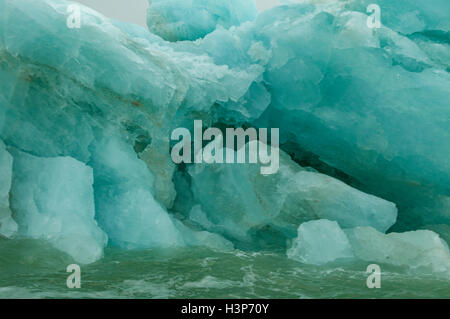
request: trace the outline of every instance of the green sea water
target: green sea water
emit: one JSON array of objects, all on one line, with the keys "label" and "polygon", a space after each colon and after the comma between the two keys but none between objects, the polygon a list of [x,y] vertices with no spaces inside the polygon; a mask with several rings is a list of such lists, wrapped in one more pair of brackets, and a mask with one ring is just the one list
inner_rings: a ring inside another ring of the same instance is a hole
[{"label": "green sea water", "polygon": [[366,269],[369,263],[359,262],[338,263],[319,267],[306,265],[286,258],[284,252],[245,252],[237,250],[229,252],[218,252],[200,248],[128,251],[107,249],[103,259],[93,264],[81,266],[81,289],[69,289],[66,284],[67,276],[66,267],[74,262],[68,256],[50,247],[44,242],[32,240],[0,240],[0,298],[254,298],[450,298],[450,278],[411,272],[402,268],[382,265],[381,289],[368,289],[366,283],[367,278]]}]

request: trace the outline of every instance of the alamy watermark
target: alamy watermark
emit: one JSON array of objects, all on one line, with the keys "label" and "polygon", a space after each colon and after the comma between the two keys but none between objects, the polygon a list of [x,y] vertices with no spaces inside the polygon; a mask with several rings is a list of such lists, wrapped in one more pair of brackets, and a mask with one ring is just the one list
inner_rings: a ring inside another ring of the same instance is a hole
[{"label": "alamy watermark", "polygon": [[367,274],[371,274],[367,277],[366,284],[369,289],[377,288],[381,288],[381,267],[376,264],[372,264],[367,267],[366,272]]},{"label": "alamy watermark", "polygon": [[[192,142],[191,132],[185,128],[176,128],[171,135],[171,140],[179,142],[172,148],[171,155],[173,162],[177,164],[184,163],[208,163],[206,164],[221,163],[231,164],[238,163],[247,163],[247,158],[249,163],[255,164],[259,162],[261,165],[260,172],[264,175],[268,175],[276,173],[279,168],[279,128],[272,128],[270,131],[270,146],[268,146],[268,128],[259,128],[258,132],[255,128],[226,128],[224,135],[219,128],[208,128],[203,132],[202,120],[194,120],[194,138]],[[209,142],[203,148],[203,141]],[[226,146],[224,149],[224,136],[226,142]]]},{"label": "alamy watermark", "polygon": [[381,28],[381,10],[378,4],[371,4],[367,6],[366,12],[372,14],[368,16],[367,20],[367,24],[368,28],[373,29],[377,29]]},{"label": "alamy watermark", "polygon": [[67,7],[67,11],[69,14],[68,18],[67,16],[66,24],[69,29],[80,29],[81,27],[81,9],[79,5],[75,4],[71,4]]}]

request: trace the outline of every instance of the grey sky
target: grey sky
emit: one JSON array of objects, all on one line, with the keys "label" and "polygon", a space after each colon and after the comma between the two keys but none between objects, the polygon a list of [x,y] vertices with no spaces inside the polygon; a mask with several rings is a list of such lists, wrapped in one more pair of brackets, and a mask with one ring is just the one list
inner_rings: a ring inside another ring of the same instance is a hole
[{"label": "grey sky", "polygon": [[[146,26],[146,10],[148,6],[148,0],[76,0],[76,1],[86,5],[100,12],[106,16],[125,22],[134,23],[142,26]],[[256,0],[258,8],[261,11],[274,6],[278,4],[278,0]]]}]

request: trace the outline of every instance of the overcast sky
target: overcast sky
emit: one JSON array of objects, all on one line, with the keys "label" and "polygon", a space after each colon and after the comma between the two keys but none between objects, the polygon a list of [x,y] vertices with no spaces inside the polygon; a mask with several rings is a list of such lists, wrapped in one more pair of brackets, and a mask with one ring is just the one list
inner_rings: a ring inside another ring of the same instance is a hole
[{"label": "overcast sky", "polygon": [[[138,24],[146,27],[146,9],[148,6],[148,0],[75,0],[90,7],[102,13],[106,16],[113,18],[120,21]],[[256,0],[257,4],[259,10],[264,10],[278,4],[278,0]]]}]

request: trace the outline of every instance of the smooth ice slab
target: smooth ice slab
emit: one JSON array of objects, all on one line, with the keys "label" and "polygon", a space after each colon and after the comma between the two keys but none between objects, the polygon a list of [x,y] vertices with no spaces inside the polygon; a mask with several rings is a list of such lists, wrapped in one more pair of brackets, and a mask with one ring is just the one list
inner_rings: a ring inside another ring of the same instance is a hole
[{"label": "smooth ice slab", "polygon": [[94,159],[92,163],[94,170],[94,182],[97,216],[100,226],[109,234],[110,244],[128,249],[179,246],[183,246],[183,239],[166,210],[154,197],[153,192],[154,177],[145,163],[138,158],[133,148],[117,138],[111,136],[98,144],[93,150]]},{"label": "smooth ice slab", "polygon": [[287,252],[288,257],[309,264],[324,264],[342,258],[352,258],[353,256],[351,245],[345,233],[339,226],[337,222],[324,219],[302,223],[298,229],[298,236],[294,241],[292,246]]},{"label": "smooth ice slab", "polygon": [[81,263],[91,263],[101,258],[103,254],[103,249],[107,241],[107,236],[98,226],[94,218],[95,212],[93,188],[93,178],[92,169],[70,157],[39,158],[13,149],[14,164],[13,169],[14,175],[11,192],[13,209],[19,226],[19,232],[22,236],[47,240],[55,247],[65,252]]},{"label": "smooth ice slab", "polygon": [[413,270],[426,271],[432,271],[438,273],[446,273],[450,274],[450,255],[448,245],[440,238],[438,234],[428,230],[421,230],[402,233],[395,233],[383,234],[370,227],[357,227],[357,228],[345,230],[351,244],[354,255],[358,258],[366,261],[390,264],[400,266],[404,266]]}]

